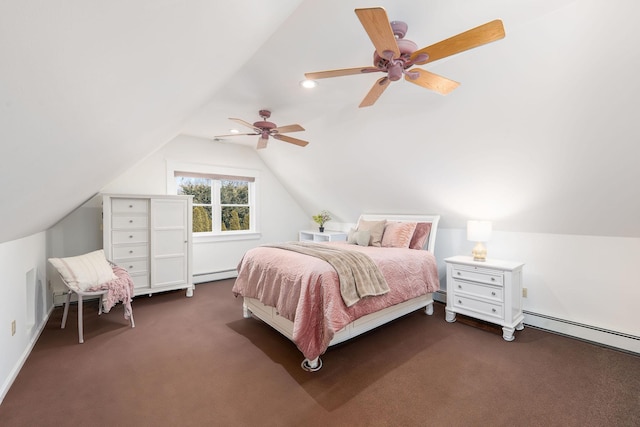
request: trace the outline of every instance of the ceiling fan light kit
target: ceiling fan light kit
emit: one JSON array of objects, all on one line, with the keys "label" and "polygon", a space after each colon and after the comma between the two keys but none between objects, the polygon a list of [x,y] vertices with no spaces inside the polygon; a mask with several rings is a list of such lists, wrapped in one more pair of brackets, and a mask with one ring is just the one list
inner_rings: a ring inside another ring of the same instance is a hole
[{"label": "ceiling fan light kit", "polygon": [[410,68],[416,65],[422,65],[504,38],[505,34],[502,20],[495,20],[464,32],[421,49],[412,41],[404,38],[409,27],[404,21],[389,21],[385,10],[381,7],[370,8],[355,9],[356,14],[374,46],[373,66],[305,73],[305,77],[311,80],[377,72],[383,72],[387,75],[377,80],[359,106],[363,107],[373,105],[388,86],[390,81],[396,81],[402,78],[421,87],[446,95],[459,86],[457,82],[419,68]]}]

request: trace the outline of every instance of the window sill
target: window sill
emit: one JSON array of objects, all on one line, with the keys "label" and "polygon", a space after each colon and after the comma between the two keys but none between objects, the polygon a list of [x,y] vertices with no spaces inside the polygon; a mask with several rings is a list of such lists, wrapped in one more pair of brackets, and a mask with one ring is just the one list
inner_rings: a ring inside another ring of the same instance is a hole
[{"label": "window sill", "polygon": [[261,232],[233,232],[235,233],[215,234],[209,234],[203,235],[197,234],[193,234],[193,244],[233,241],[252,240],[257,240],[261,238]]}]

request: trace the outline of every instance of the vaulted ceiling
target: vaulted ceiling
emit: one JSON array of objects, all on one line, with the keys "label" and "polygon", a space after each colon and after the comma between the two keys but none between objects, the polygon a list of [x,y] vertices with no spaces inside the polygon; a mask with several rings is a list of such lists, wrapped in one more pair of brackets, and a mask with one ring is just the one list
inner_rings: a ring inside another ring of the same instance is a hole
[{"label": "vaulted ceiling", "polygon": [[[339,219],[351,222],[361,212],[442,213],[444,226],[458,227],[471,217],[492,218],[497,229],[535,232],[640,237],[640,200],[637,189],[640,128],[634,112],[640,92],[640,54],[634,29],[640,6],[630,0],[575,0],[389,1],[237,0],[230,2],[149,0],[133,2],[4,2],[0,4],[0,159],[4,190],[0,196],[0,243],[46,229],[148,154],[182,134],[211,139],[211,144],[255,145],[257,137],[242,136],[213,141],[213,136],[228,133],[232,116],[256,122],[260,108],[272,110],[271,120],[279,125],[300,123],[307,131],[290,135],[310,141],[305,149],[273,140],[258,154],[309,214],[327,208]],[[358,75],[319,80],[319,87],[309,91],[298,86],[305,72],[371,65],[373,47],[353,9],[383,5],[391,19],[408,22],[407,38],[423,47],[499,17],[504,23],[506,38],[421,67],[462,84],[446,97],[404,81],[393,82],[373,107],[361,108],[357,106],[380,75]]]}]

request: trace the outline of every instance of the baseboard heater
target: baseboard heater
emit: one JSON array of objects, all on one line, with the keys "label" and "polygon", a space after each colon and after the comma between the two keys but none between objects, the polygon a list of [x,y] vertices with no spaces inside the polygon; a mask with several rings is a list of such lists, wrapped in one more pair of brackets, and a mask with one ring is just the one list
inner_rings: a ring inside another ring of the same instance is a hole
[{"label": "baseboard heater", "polygon": [[220,270],[212,272],[200,273],[194,274],[192,276],[194,284],[204,283],[212,281],[228,279],[237,277],[237,268],[230,268],[228,269]]},{"label": "baseboard heater", "polygon": [[523,310],[525,326],[526,325],[563,335],[583,340],[594,344],[625,351],[636,354],[640,354],[640,337],[633,335],[610,330],[541,314]]},{"label": "baseboard heater", "polygon": [[[553,333],[588,342],[601,346],[608,347],[627,352],[636,354],[640,354],[640,337],[576,322],[537,313],[525,310],[523,310],[525,325]],[[434,295],[434,300],[446,304],[446,292],[442,290],[438,290]]]}]

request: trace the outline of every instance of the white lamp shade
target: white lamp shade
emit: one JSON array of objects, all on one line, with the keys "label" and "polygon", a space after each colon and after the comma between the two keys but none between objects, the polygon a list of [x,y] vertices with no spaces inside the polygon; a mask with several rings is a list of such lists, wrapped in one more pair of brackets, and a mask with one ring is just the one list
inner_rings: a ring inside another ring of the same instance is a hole
[{"label": "white lamp shade", "polygon": [[469,220],[467,223],[467,240],[475,242],[486,242],[491,239],[492,229],[492,221]]}]

